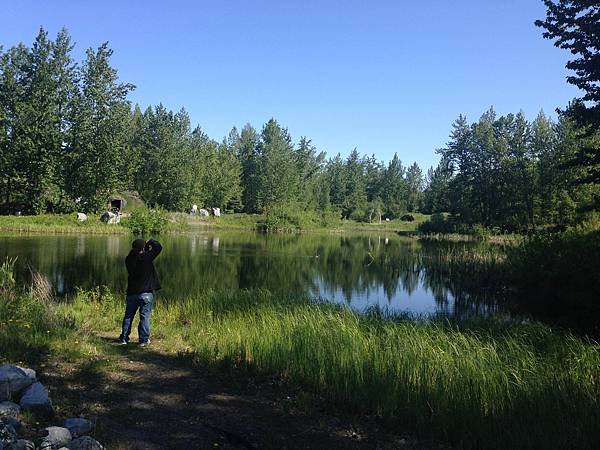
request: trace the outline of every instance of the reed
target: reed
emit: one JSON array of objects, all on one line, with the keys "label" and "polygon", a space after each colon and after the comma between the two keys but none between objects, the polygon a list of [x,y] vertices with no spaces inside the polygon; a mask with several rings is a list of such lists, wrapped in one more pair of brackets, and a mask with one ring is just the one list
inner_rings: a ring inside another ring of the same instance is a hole
[{"label": "reed", "polygon": [[[209,292],[200,297],[168,302],[158,301],[153,317],[153,339],[156,350],[176,352],[198,365],[280,375],[306,391],[320,394],[315,398],[326,398],[331,407],[360,414],[376,414],[403,430],[410,430],[422,438],[431,438],[463,448],[594,448],[600,438],[600,348],[598,343],[555,330],[539,323],[520,323],[499,319],[477,320],[459,325],[446,320],[416,321],[375,308],[362,314],[326,302],[276,296],[265,289],[228,294]],[[99,332],[117,333],[123,306],[123,299],[103,288],[79,293],[73,298],[50,306],[25,290],[10,296],[0,291],[0,361],[37,360],[53,353],[83,361],[116,351],[114,347],[93,336]]]},{"label": "reed", "polygon": [[[592,448],[600,438],[599,422],[600,418],[600,349],[598,344],[534,323],[516,323],[498,320],[475,321],[461,326],[447,321],[414,321],[376,309],[362,314],[324,302],[277,297],[266,291],[248,291],[230,295],[210,293],[202,297],[158,305],[154,315],[155,335],[170,348],[180,348],[195,364],[233,367],[250,372],[279,373],[301,386],[326,398],[336,408],[382,416],[419,435],[457,444],[462,448]],[[81,292],[71,307],[71,318],[89,328],[114,328],[121,315],[120,302],[109,296],[102,302],[90,302],[89,295]],[[89,308],[99,308],[92,314]]]}]

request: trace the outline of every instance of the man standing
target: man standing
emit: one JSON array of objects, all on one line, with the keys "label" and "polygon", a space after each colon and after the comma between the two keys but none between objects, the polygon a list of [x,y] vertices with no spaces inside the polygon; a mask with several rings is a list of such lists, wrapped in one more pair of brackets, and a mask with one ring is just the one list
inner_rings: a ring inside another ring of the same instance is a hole
[{"label": "man standing", "polygon": [[161,253],[162,247],[158,241],[151,239],[147,241],[138,238],[132,242],[132,248],[125,260],[126,267],[128,272],[128,281],[126,301],[126,306],[119,343],[124,346],[128,343],[134,317],[139,308],[140,314],[138,329],[139,343],[142,348],[150,344],[150,318],[154,301],[154,291],[160,289],[159,279],[152,261]]}]

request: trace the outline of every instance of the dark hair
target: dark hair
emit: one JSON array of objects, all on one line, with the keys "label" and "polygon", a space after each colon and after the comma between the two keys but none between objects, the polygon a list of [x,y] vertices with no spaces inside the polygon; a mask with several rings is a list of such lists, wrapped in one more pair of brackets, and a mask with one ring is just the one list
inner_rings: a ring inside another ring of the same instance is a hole
[{"label": "dark hair", "polygon": [[143,251],[143,250],[145,246],[145,241],[142,239],[135,239],[132,244],[132,249],[133,249],[139,252]]}]

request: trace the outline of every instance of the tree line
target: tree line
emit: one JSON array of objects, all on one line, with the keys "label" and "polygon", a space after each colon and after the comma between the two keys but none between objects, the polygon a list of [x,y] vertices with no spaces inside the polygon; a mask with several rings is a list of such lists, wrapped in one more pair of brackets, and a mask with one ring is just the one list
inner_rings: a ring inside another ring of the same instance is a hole
[{"label": "tree line", "polygon": [[77,63],[70,54],[74,46],[65,28],[52,41],[42,28],[31,47],[20,44],[0,53],[0,98],[1,202],[3,211],[36,214],[45,212],[98,211],[104,208],[110,195],[120,191],[137,190],[146,203],[172,210],[188,210],[193,203],[249,213],[264,213],[283,205],[320,212],[337,211],[341,216],[360,220],[377,215],[395,217],[406,211],[420,210],[424,181],[422,172],[416,163],[405,168],[396,154],[387,166],[373,156],[360,155],[355,149],[346,159],[338,155],[329,159],[305,137],[294,143],[288,130],[272,118],[258,131],[248,124],[240,130],[234,127],[226,138],[219,142],[206,135],[200,127],[193,128],[185,108],[175,113],[160,104],[142,111],[138,105],[133,107],[127,98],[135,85],[120,82],[116,70],[110,64],[111,50],[106,43],[95,49],[88,49],[83,63]]},{"label": "tree line", "polygon": [[599,195],[593,166],[581,158],[599,146],[598,130],[576,119],[585,105],[576,100],[555,122],[542,113],[531,123],[521,113],[498,116],[492,108],[476,122],[470,123],[462,115],[453,123],[448,145],[439,150],[440,163],[424,173],[416,163],[405,167],[397,154],[387,163],[353,149],[346,158],[338,154],[329,158],[305,136],[295,143],[288,130],[272,118],[259,131],[248,124],[239,130],[235,126],[221,142],[208,137],[199,126],[193,127],[185,108],[173,113],[161,104],[142,109],[127,99],[135,85],[121,82],[110,62],[112,52],[107,43],[86,52],[85,60],[78,64],[71,55],[73,44],[65,28],[52,41],[42,28],[31,47],[20,44],[4,51],[0,47],[0,207],[4,213],[19,211],[31,214],[80,211],[95,212],[104,209],[111,194],[136,190],[147,204],[175,211],[186,211],[194,204],[237,212],[264,213],[283,208],[366,221],[397,218],[408,212],[448,212],[460,222],[514,230],[552,223],[571,223],[580,211],[597,208]]}]

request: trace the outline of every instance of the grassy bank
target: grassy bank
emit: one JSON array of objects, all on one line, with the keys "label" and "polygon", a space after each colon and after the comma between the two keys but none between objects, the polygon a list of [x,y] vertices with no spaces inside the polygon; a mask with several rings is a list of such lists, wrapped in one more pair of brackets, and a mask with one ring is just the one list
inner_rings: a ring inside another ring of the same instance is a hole
[{"label": "grassy bank", "polygon": [[[274,227],[275,231],[290,232],[308,232],[312,233],[327,232],[370,232],[379,231],[409,233],[416,232],[419,225],[428,220],[429,216],[415,213],[413,222],[398,220],[384,221],[380,223],[376,220],[371,223],[351,220],[332,220],[325,226],[318,222],[308,220],[303,223],[288,223],[278,228]],[[260,214],[225,214],[220,217],[209,217],[191,216],[181,213],[174,213],[172,217],[185,218],[190,226],[191,230],[207,228],[216,229],[235,229],[252,231],[263,228],[268,221],[267,216]]]},{"label": "grassy bank", "polygon": [[[386,316],[380,312],[361,315],[330,304],[276,297],[264,290],[226,295],[207,293],[204,297],[158,304],[153,316],[153,350],[180,355],[197,365],[253,373],[277,373],[310,392],[326,397],[333,407],[362,414],[375,414],[386,418],[392,426],[467,448],[593,448],[600,438],[600,368],[600,349],[598,345],[538,324],[511,324],[507,322],[478,322],[460,326],[442,322],[427,323]],[[44,293],[17,293],[5,284],[1,289],[0,314],[0,360],[42,364],[49,355],[59,355],[73,360],[102,361],[117,348],[96,337],[96,333],[117,334],[122,312],[122,298],[105,291],[82,292],[68,302],[40,300]]]},{"label": "grassy bank", "polygon": [[27,233],[51,233],[55,234],[64,233],[75,234],[79,233],[92,234],[126,234],[130,231],[119,224],[115,225],[113,224],[109,225],[101,222],[99,215],[88,215],[88,219],[83,222],[78,222],[75,214],[44,214],[35,216],[0,216],[0,231]]},{"label": "grassy bank", "polygon": [[[126,225],[128,218],[123,218],[123,225],[108,225],[101,222],[98,215],[89,215],[86,222],[78,222],[74,214],[44,214],[36,216],[0,216],[0,231],[30,233],[51,233],[126,234],[130,232]],[[166,232],[194,232],[210,230],[237,230],[254,231],[262,229],[267,216],[256,214],[225,214],[220,217],[207,217],[193,216],[183,213],[168,213],[169,223]],[[289,232],[309,232],[313,233],[330,232],[374,232],[378,231],[408,233],[415,232],[419,224],[427,220],[427,216],[420,214],[414,214],[415,222],[396,220],[379,223],[369,223],[347,220],[333,221],[326,226],[316,223],[309,222],[299,225],[289,225],[273,229],[270,231]]]}]

